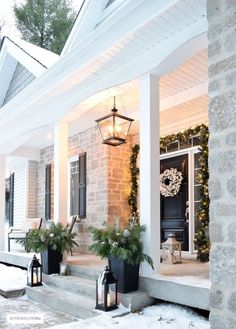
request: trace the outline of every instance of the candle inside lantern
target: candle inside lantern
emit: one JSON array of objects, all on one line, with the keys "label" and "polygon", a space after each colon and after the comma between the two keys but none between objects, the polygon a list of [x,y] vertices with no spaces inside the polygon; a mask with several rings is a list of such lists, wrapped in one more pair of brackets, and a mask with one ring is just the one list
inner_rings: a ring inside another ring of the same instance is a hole
[{"label": "candle inside lantern", "polygon": [[110,295],[108,292],[107,297],[107,305],[108,307],[111,306],[111,302]]},{"label": "candle inside lantern", "polygon": [[64,276],[67,275],[68,269],[68,265],[65,263],[60,263],[60,275]]},{"label": "candle inside lantern", "polygon": [[34,273],[33,276],[33,284],[37,284],[38,283],[38,279],[36,273]]}]

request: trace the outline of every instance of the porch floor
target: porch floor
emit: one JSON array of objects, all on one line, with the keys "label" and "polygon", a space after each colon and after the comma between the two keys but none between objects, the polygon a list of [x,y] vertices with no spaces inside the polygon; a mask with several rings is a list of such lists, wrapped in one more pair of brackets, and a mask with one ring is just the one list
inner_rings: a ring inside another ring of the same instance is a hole
[{"label": "porch floor", "polygon": [[[187,259],[183,259],[181,264],[173,264],[175,265],[167,264],[161,264],[160,269],[160,276],[177,277],[182,277],[181,281],[185,277],[192,277],[204,282],[209,282],[209,263],[200,263],[199,261]],[[75,254],[75,255],[67,257],[67,260],[70,264],[97,268],[103,270],[105,265],[107,264],[107,261],[103,259],[103,260],[96,256],[92,255],[79,254]]]}]

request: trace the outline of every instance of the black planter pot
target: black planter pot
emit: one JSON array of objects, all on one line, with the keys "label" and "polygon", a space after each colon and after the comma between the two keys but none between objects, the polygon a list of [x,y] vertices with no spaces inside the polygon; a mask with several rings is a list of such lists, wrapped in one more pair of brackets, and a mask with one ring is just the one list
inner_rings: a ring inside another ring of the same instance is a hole
[{"label": "black planter pot", "polygon": [[60,267],[60,263],[62,260],[62,253],[58,251],[56,251],[50,248],[47,249],[47,250],[42,253],[41,252],[42,269],[43,273],[48,274],[59,273]]},{"label": "black planter pot", "polygon": [[108,262],[110,271],[112,271],[114,276],[118,281],[117,286],[117,291],[121,293],[126,293],[138,290],[139,276],[139,264],[137,265],[132,265],[127,263],[121,259],[117,257],[108,256]]}]

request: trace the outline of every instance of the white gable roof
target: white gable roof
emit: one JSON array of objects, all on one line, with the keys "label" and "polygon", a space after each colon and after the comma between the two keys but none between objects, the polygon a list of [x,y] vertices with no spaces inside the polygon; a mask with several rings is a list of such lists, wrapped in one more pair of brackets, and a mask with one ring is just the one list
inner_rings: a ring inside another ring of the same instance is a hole
[{"label": "white gable roof", "polygon": [[4,37],[2,41],[0,52],[0,108],[3,103],[9,86],[18,62],[23,66],[36,77],[40,75],[49,67],[56,62],[59,58],[59,56],[51,52],[31,44],[25,41],[18,38],[14,38],[14,41],[8,37]]},{"label": "white gable roof", "polygon": [[59,55],[56,54],[52,52],[38,46],[34,45],[19,38],[14,38],[14,40],[10,39],[11,41],[19,47],[27,54],[32,57],[38,62],[42,65],[48,68],[54,64],[59,58]]},{"label": "white gable roof", "polygon": [[92,33],[96,28],[98,26],[103,23],[106,19],[116,13],[119,8],[122,8],[122,5],[130,1],[131,0],[84,0],[82,4],[71,32],[65,45],[63,49],[62,54],[63,55],[70,51],[75,46],[84,39],[86,39],[90,33]]}]

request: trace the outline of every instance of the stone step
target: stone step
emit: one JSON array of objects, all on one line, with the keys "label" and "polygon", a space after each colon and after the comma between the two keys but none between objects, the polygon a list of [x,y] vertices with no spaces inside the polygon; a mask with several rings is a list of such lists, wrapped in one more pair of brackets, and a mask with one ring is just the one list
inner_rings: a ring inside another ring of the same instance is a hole
[{"label": "stone step", "polygon": [[15,298],[20,297],[25,294],[25,288],[13,289],[6,288],[5,290],[5,288],[1,289],[0,287],[0,295],[6,298]]},{"label": "stone step", "polygon": [[43,278],[43,282],[47,285],[57,287],[74,293],[77,294],[89,297],[95,299],[96,293],[96,284],[95,280],[92,280],[70,275],[68,276],[60,276],[57,274],[49,275],[45,275],[44,273]]},{"label": "stone step", "polygon": [[95,281],[98,278],[99,274],[103,269],[95,268],[87,266],[76,265],[72,264],[68,264],[69,270],[69,274],[73,276],[77,276],[83,278]]},{"label": "stone step", "polygon": [[95,298],[93,299],[81,295],[77,295],[57,287],[43,285],[39,287],[26,287],[26,291],[28,298],[35,301],[43,304],[54,309],[79,318],[84,319],[96,316],[99,314],[95,309]]}]

